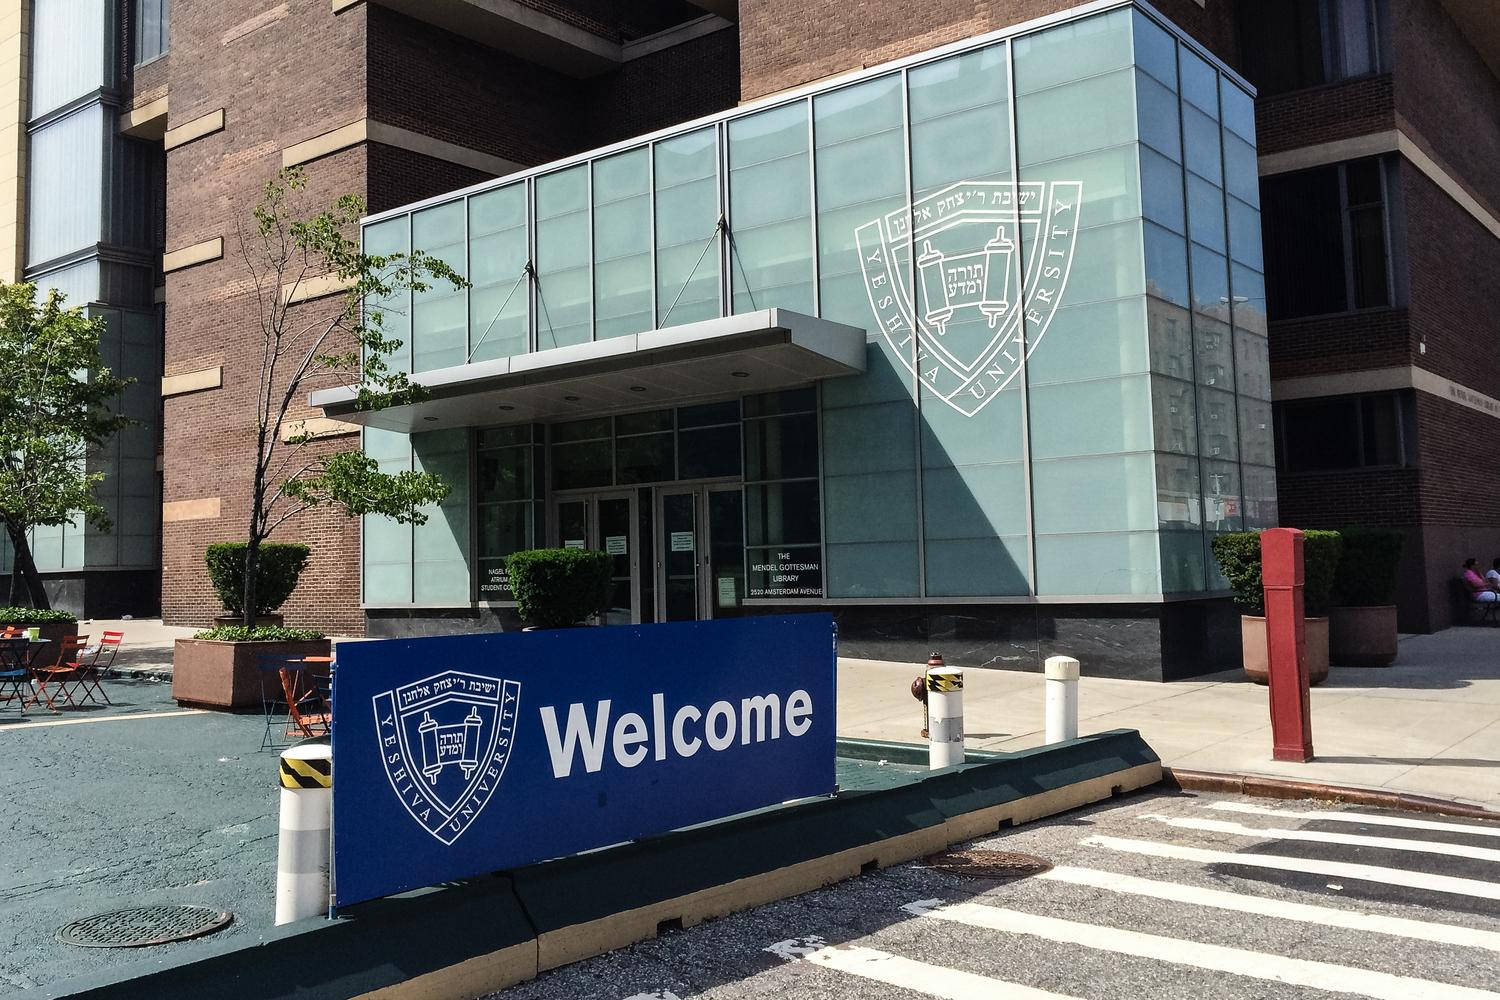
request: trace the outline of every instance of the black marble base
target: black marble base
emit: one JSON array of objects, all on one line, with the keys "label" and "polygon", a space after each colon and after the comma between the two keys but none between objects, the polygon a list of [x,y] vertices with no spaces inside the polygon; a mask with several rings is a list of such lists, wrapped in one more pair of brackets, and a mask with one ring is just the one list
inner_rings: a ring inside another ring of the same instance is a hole
[{"label": "black marble base", "polygon": [[366,609],[366,636],[373,638],[405,638],[435,635],[519,631],[525,624],[511,608],[447,609]]},{"label": "black marble base", "polygon": [[[830,606],[839,626],[839,654],[846,657],[925,663],[931,652],[940,652],[948,665],[1040,672],[1047,656],[1066,655],[1079,659],[1087,675],[1163,681],[1191,677],[1240,666],[1239,615],[1227,599],[1159,604]],[[443,610],[405,609],[366,610],[366,633],[371,637],[397,637],[519,630],[524,624],[510,608]],[[756,607],[748,610],[757,614],[795,614],[810,611],[805,607]]]},{"label": "black marble base", "polygon": [[[1078,659],[1087,675],[1164,681],[1211,673],[1240,666],[1239,618],[1228,599],[1139,605],[1032,605],[882,606],[864,605],[831,607],[839,626],[839,653],[848,657],[925,663],[930,653],[939,651],[947,664],[973,668],[993,668],[1040,672],[1047,656],[1066,655]],[[757,608],[756,613],[795,613],[808,608]]]},{"label": "black marble base", "polygon": [[52,608],[70,612],[81,619],[118,619],[128,615],[134,618],[150,618],[160,615],[161,576],[159,570],[77,570],[41,574],[44,588]]}]

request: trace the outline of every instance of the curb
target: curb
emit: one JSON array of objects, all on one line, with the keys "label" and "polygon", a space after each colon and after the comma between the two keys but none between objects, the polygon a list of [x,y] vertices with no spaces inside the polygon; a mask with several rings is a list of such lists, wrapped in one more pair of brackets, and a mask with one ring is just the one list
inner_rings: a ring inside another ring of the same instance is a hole
[{"label": "curb", "polygon": [[1304,799],[1330,799],[1349,804],[1421,813],[1496,821],[1500,821],[1500,812],[1480,806],[1439,798],[1360,787],[1241,774],[1173,768],[1163,766],[1163,785],[1186,791],[1204,791],[1283,800]]}]

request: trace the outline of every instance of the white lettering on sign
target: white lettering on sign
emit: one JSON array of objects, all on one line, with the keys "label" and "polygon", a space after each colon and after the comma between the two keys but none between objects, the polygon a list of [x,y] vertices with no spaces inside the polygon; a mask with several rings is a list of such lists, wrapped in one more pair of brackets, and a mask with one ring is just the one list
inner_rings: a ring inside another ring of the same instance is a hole
[{"label": "white lettering on sign", "polygon": [[650,757],[659,762],[667,758],[668,748],[679,757],[691,758],[706,744],[711,751],[723,751],[738,742],[742,746],[780,739],[783,731],[790,737],[800,737],[811,731],[814,704],[807,690],[797,689],[783,701],[777,693],[767,693],[741,699],[738,706],[727,700],[716,701],[705,711],[692,704],[681,705],[672,715],[669,726],[664,693],[653,694],[650,727],[643,715],[629,711],[618,716],[611,725],[612,701],[606,698],[595,703],[592,719],[585,703],[569,704],[564,725],[560,726],[555,706],[540,707],[540,716],[555,778],[568,778],[573,772],[575,761],[581,761],[584,772],[596,773],[603,767],[607,749],[621,768],[635,768]]}]

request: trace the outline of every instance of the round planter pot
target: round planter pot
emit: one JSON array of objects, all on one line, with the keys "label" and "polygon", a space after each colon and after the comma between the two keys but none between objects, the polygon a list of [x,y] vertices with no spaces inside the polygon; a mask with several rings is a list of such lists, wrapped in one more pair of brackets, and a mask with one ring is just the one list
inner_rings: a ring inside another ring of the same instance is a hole
[{"label": "round planter pot", "polygon": [[[1243,668],[1248,678],[1258,684],[1268,684],[1268,663],[1266,621],[1265,617],[1241,616]],[[1315,686],[1327,678],[1329,670],[1329,626],[1327,618],[1305,619],[1305,652],[1311,686]]]},{"label": "round planter pot", "polygon": [[1397,654],[1397,610],[1395,606],[1377,606],[1373,607],[1337,607],[1329,609],[1330,657],[1333,662],[1343,666],[1366,667],[1385,667],[1393,663]]}]

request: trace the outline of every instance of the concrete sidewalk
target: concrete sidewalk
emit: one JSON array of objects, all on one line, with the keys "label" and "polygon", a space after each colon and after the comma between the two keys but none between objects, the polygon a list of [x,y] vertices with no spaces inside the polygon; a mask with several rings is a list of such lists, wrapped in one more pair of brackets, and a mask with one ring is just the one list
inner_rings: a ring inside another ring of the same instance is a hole
[{"label": "concrete sidewalk", "polygon": [[[1323,783],[1369,787],[1458,800],[1500,810],[1500,628],[1455,627],[1439,634],[1403,637],[1397,664],[1385,669],[1334,668],[1327,682],[1312,689],[1314,763],[1298,764],[1271,761],[1267,689],[1248,682],[1239,671],[1172,683],[1091,678],[1085,661],[1079,694],[1081,734],[1120,728],[1137,728],[1168,766],[1292,778]],[[922,727],[922,707],[910,696],[909,685],[922,668],[918,665],[842,658],[839,663],[839,736],[913,741]],[[965,672],[965,719],[969,748],[1018,749],[1043,743],[1044,682],[1038,673],[972,669]]]}]

